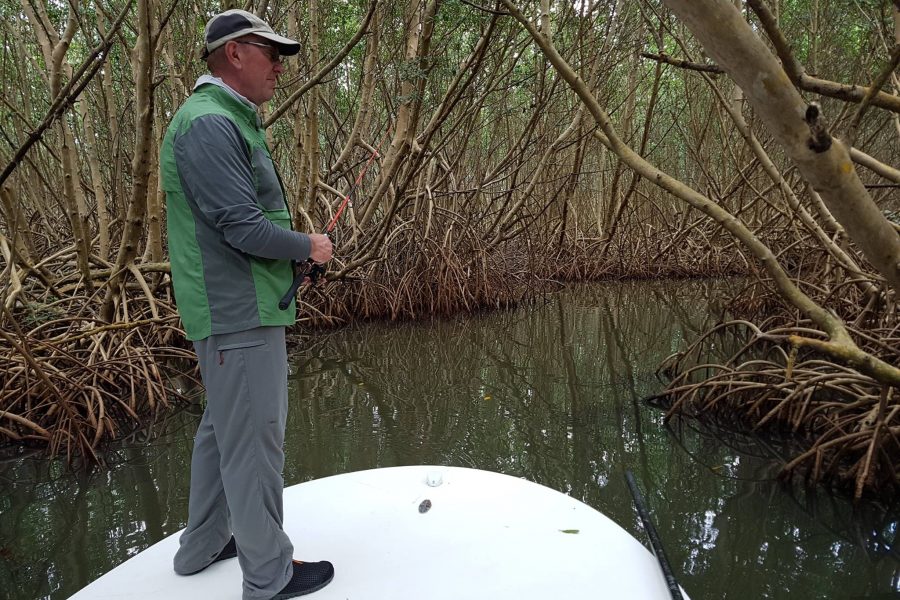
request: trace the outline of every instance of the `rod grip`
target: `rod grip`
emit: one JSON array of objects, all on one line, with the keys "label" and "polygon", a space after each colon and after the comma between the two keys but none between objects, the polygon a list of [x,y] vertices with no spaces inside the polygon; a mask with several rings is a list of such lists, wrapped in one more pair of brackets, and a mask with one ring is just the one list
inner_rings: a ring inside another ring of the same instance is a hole
[{"label": "rod grip", "polygon": [[299,288],[307,278],[312,285],[316,284],[320,276],[324,275],[326,271],[324,265],[311,263],[311,261],[306,261],[300,269],[296,271],[291,286],[279,302],[278,306],[280,310],[286,310],[296,295]]},{"label": "rod grip", "polygon": [[278,303],[278,308],[281,310],[285,310],[290,306],[291,302],[295,297],[299,288],[302,284],[307,274],[305,269],[300,269],[295,274],[290,287]]}]

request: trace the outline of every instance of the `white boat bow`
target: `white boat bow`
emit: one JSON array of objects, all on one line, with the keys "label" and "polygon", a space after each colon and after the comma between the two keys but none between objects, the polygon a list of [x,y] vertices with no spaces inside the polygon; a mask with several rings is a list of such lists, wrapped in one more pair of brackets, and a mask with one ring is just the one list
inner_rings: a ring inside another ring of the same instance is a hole
[{"label": "white boat bow", "polygon": [[[284,490],[285,529],[295,545],[295,558],[302,560],[330,560],[336,572],[333,583],[309,596],[310,600],[545,600],[556,597],[567,600],[669,600],[670,594],[655,558],[641,543],[601,513],[572,497],[520,478],[474,469],[438,466],[408,466],[362,471],[329,477],[292,486]],[[241,574],[237,560],[219,561],[195,576],[177,576],[172,569],[172,559],[178,544],[179,532],[143,551],[73,595],[71,600],[240,600]]]}]

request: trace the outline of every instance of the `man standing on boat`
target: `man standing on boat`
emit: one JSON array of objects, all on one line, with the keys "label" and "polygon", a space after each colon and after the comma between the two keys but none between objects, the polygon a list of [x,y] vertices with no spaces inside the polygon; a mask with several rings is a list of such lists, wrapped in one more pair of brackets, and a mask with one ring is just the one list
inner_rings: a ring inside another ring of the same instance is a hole
[{"label": "man standing on boat", "polygon": [[192,576],[216,561],[237,556],[243,572],[243,600],[283,600],[315,591],[330,583],[335,571],[330,563],[292,561],[293,545],[283,530],[283,448],[287,411],[287,363],[284,328],[294,323],[295,305],[280,311],[277,302],[292,283],[292,260],[325,263],[332,257],[332,245],[326,235],[292,232],[283,189],[268,149],[257,108],[272,97],[283,69],[281,58],[299,53],[300,43],[276,34],[266,22],[244,10],[228,10],[212,18],[205,27],[203,56],[211,74],[200,77],[191,96],[173,117],[160,152],[161,175],[166,195],[171,272],[178,308],[188,338],[194,342],[208,401],[196,435],[192,459],[188,524],[173,562],[176,573]]}]

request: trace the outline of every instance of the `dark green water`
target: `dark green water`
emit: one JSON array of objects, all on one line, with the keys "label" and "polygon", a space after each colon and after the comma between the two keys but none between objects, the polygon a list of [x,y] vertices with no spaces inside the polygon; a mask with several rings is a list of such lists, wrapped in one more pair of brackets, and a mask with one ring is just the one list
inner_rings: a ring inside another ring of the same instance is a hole
[{"label": "dark green water", "polygon": [[[372,325],[339,331],[317,339],[312,347],[294,348],[285,478],[288,485],[324,476],[375,467],[414,464],[442,464],[474,467],[522,476],[571,495],[597,508],[645,542],[622,474],[627,467],[635,471],[679,580],[693,598],[900,598],[900,560],[895,549],[898,519],[867,505],[856,509],[825,494],[798,496],[773,481],[778,467],[759,446],[734,434],[715,438],[684,425],[674,431],[662,427],[662,414],[640,402],[663,386],[652,374],[659,362],[719,316],[708,300],[717,284],[689,282],[673,284],[621,284],[580,287],[549,296],[546,301],[512,311],[426,324]],[[200,408],[194,407],[170,419],[150,442],[135,441],[109,454],[109,468],[75,476],[58,463],[16,457],[0,463],[0,599],[65,598],[135,553],[183,527],[186,516],[190,447]]]}]

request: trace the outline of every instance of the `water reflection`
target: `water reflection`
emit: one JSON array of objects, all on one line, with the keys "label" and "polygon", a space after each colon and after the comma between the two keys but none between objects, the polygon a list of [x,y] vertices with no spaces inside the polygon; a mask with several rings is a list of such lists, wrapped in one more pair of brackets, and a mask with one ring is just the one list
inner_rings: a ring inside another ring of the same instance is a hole
[{"label": "water reflection", "polygon": [[[854,512],[848,504],[825,495],[805,496],[771,482],[777,469],[766,446],[732,433],[715,437],[681,422],[675,432],[661,426],[662,415],[640,401],[662,388],[653,373],[658,363],[716,320],[719,310],[708,302],[718,283],[689,282],[676,284],[621,284],[575,288],[514,311],[421,324],[384,324],[344,330],[317,339],[294,352],[285,477],[288,483],[377,466],[435,463],[478,467],[526,477],[586,501],[644,540],[622,473],[627,467],[635,471],[676,572],[694,598],[841,598],[888,597],[898,586],[897,521],[874,505]],[[134,444],[111,453],[112,468],[79,477],[69,475],[56,463],[18,459],[0,463],[0,598],[64,598],[121,561],[184,525],[190,445],[198,409],[173,417],[166,432],[150,445]]]},{"label": "water reflection", "polygon": [[172,532],[182,528],[187,508],[187,473],[191,440],[198,416],[196,410],[185,410],[169,420],[152,446],[142,445],[125,446],[108,454],[109,468],[73,474],[61,462],[9,457],[0,464],[0,598],[18,599],[65,598],[116,565]]}]

